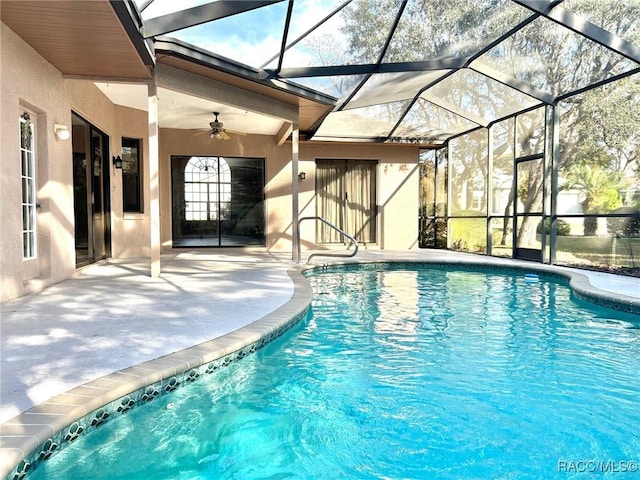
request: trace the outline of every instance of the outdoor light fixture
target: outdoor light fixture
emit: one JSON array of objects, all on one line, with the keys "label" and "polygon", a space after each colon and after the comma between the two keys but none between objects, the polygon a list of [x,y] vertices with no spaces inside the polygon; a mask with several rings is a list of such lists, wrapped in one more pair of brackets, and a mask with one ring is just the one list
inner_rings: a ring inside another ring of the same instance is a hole
[{"label": "outdoor light fixture", "polygon": [[62,124],[54,124],[54,132],[58,139],[62,140],[66,140],[70,138],[70,132],[67,126]]},{"label": "outdoor light fixture", "polygon": [[116,169],[122,169],[123,167],[123,162],[120,156],[116,156],[118,157],[113,157],[113,164]]},{"label": "outdoor light fixture", "polygon": [[306,178],[306,173],[303,171],[301,171],[298,175],[299,180],[305,180]]}]

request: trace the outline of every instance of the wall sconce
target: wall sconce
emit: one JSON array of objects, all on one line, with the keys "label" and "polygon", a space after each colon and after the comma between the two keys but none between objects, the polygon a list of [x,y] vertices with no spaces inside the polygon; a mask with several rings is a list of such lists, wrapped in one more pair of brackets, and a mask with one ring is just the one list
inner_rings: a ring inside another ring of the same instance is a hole
[{"label": "wall sconce", "polygon": [[120,156],[116,156],[118,157],[113,157],[112,162],[113,160],[113,164],[116,169],[122,169],[123,167],[123,162]]},{"label": "wall sconce", "polygon": [[62,140],[66,140],[70,138],[70,132],[67,126],[66,125],[58,124],[54,124],[54,132],[58,139]]},{"label": "wall sconce", "polygon": [[303,171],[301,171],[298,175],[299,180],[305,180],[306,178],[306,173]]}]

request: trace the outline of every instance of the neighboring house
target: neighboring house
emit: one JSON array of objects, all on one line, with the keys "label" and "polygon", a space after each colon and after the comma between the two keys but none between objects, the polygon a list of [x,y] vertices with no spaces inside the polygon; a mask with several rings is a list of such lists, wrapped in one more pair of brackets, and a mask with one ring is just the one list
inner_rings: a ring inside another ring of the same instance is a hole
[{"label": "neighboring house", "polygon": [[[332,100],[307,89],[251,82],[224,69],[206,66],[199,51],[185,56],[183,46],[134,43],[126,32],[133,26],[122,21],[123,14],[114,10],[127,4],[100,0],[92,2],[2,2],[1,47],[2,51],[1,204],[0,260],[2,301],[15,298],[70,277],[78,267],[106,258],[150,258],[150,275],[159,275],[161,252],[173,248],[243,246],[299,255],[294,242],[299,217],[320,215],[352,233],[369,248],[402,249],[417,247],[418,145],[351,144],[308,141],[298,137],[333,108]],[[302,250],[345,247],[342,238],[310,221],[301,224]],[[256,124],[254,131],[243,135],[223,132],[228,140],[212,138],[206,130],[216,108],[222,112],[219,121],[237,130]]]}]

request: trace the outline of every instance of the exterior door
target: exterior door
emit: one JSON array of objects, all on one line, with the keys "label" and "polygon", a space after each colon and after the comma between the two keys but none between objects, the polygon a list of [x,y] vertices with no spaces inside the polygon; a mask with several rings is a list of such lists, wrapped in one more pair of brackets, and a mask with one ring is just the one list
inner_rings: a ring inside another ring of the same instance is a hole
[{"label": "exterior door", "polygon": [[516,198],[514,212],[514,258],[537,261],[542,262],[542,242],[539,225],[543,217],[543,194],[544,172],[543,157],[539,157],[516,162]]},{"label": "exterior door", "polygon": [[87,122],[76,114],[72,114],[72,123],[74,204],[76,267],[86,265],[107,257],[111,254],[109,179],[108,160],[109,156],[108,145],[108,136]]},{"label": "exterior door", "polygon": [[[317,216],[321,217],[355,238],[360,243],[376,243],[376,170],[377,162],[368,160],[316,160],[316,176]],[[343,243],[346,239],[335,230],[321,222],[317,222],[317,243]]]},{"label": "exterior door", "polygon": [[173,247],[217,247],[258,245],[263,246],[265,242],[264,191],[264,162],[262,158],[174,156],[172,160],[172,235]]}]

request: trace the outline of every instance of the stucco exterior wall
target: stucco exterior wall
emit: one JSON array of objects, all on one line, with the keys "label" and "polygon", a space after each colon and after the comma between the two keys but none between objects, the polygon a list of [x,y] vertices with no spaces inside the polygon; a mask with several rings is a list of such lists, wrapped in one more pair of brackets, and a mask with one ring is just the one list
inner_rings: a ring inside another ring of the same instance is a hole
[{"label": "stucco exterior wall", "polygon": [[[75,269],[74,247],[73,224],[73,201],[71,159],[71,142],[58,140],[53,133],[54,122],[70,126],[70,103],[65,94],[64,81],[61,74],[25,43],[2,22],[1,27],[1,78],[2,106],[0,146],[1,150],[0,203],[2,222],[0,236],[0,269],[2,277],[2,300],[16,297],[69,276]],[[23,262],[22,245],[21,175],[20,142],[18,123],[23,109],[35,114],[36,137],[35,144],[37,160],[36,174],[37,190],[37,203],[41,205],[37,212],[38,246],[38,261]]]},{"label": "stucco exterior wall", "polygon": [[149,201],[150,197],[149,186],[149,170],[148,119],[147,112],[120,106],[115,106],[115,114],[116,124],[114,128],[116,133],[111,137],[111,156],[121,155],[122,137],[140,139],[142,154],[141,159],[142,173],[142,191],[143,211],[139,213],[123,212],[122,170],[115,169],[111,162],[112,176],[111,188],[112,228],[112,257],[117,258],[137,258],[150,256],[150,228]]},{"label": "stucco exterior wall", "polygon": [[[377,244],[364,247],[393,250],[418,248],[418,179],[418,163],[419,149],[414,146],[346,144],[333,145],[329,143],[316,144],[312,142],[301,144],[299,170],[307,172],[307,178],[300,183],[300,191],[299,202],[301,210],[300,216],[316,216],[315,185],[315,159],[350,159],[373,160],[378,161],[377,174],[377,211],[378,219]],[[304,248],[312,248],[315,243],[315,222],[308,222],[301,225],[301,240]]]},{"label": "stucco exterior wall", "polygon": [[[72,128],[71,112],[75,112],[107,134],[110,139],[109,152],[120,152],[121,136],[146,137],[146,113],[114,106],[90,81],[64,79],[61,73],[46,61],[6,25],[0,22],[1,48],[1,78],[0,83],[2,114],[0,120],[0,146],[2,155],[0,159],[0,209],[2,221],[0,228],[0,242],[1,302],[40,290],[75,274],[74,201],[73,197],[72,140],[59,140],[53,133],[53,125],[57,123]],[[21,173],[18,119],[24,109],[34,114],[36,130],[36,158],[37,204],[38,256],[36,260],[23,261],[22,248]],[[113,240],[114,253],[119,254],[119,246],[128,244],[126,223],[121,214],[121,184],[109,159],[104,165],[111,177],[112,201],[116,215],[112,215],[112,232],[118,232]],[[132,256],[144,255],[149,244],[139,239]],[[136,232],[134,238],[144,237]],[[136,224],[135,230],[142,228]]]}]

